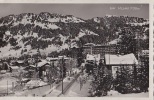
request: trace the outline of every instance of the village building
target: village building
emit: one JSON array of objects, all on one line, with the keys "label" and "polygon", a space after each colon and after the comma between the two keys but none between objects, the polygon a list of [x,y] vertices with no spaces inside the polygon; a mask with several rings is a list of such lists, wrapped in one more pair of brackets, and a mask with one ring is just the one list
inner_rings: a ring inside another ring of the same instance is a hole
[{"label": "village building", "polygon": [[20,67],[23,67],[25,62],[22,60],[18,60],[14,62],[16,63],[15,64]]},{"label": "village building", "polygon": [[138,61],[133,53],[125,55],[119,55],[105,54],[105,64],[108,70],[109,69],[112,73],[112,74],[115,79],[117,71],[119,72],[123,69],[128,69],[130,72],[133,71],[134,66],[137,65],[138,65]]},{"label": "village building", "polygon": [[110,44],[96,45],[92,43],[88,43],[84,45],[83,48],[83,54],[87,55],[88,54],[100,54],[101,58],[103,59],[105,54],[119,54],[120,52],[121,45],[111,44],[113,45]]},{"label": "village building", "polygon": [[141,71],[140,70],[141,74],[144,70],[147,75],[148,77],[148,73],[147,73],[149,70],[149,50],[142,50],[140,55],[140,59]]}]

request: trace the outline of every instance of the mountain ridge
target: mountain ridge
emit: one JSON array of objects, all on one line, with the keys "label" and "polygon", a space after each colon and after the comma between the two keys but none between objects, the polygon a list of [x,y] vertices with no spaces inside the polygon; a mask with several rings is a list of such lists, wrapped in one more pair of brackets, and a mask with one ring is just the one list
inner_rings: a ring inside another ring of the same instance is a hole
[{"label": "mountain ridge", "polygon": [[[5,17],[0,18],[0,27],[1,31],[0,34],[1,44],[0,52],[1,56],[20,56],[24,54],[33,54],[37,53],[37,49],[39,48],[41,53],[47,55],[52,52],[55,51],[59,52],[66,49],[73,48],[73,47],[78,48],[87,43],[94,43],[98,44],[105,43],[110,43],[110,42],[118,39],[122,40],[120,37],[121,35],[125,37],[129,37],[132,35],[134,39],[136,38],[139,33],[141,39],[145,38],[144,42],[148,45],[147,42],[149,38],[149,21],[145,19],[136,17],[122,16],[112,16],[98,17],[86,20],[80,19],[82,18],[75,17],[72,15],[67,15],[55,14],[51,14],[47,12],[42,12],[38,14],[28,13],[24,13],[17,15],[9,15]],[[144,45],[145,43],[141,43]],[[146,47],[142,48],[145,49]],[[14,54],[11,53],[14,52]],[[113,41],[112,44],[114,43]]]}]

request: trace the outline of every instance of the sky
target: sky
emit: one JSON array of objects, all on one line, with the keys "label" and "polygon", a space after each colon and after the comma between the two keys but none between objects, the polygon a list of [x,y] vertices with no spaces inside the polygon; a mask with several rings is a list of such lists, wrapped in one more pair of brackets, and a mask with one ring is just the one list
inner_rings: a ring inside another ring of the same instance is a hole
[{"label": "sky", "polygon": [[130,16],[143,18],[148,19],[149,19],[149,5],[147,4],[18,4],[20,3],[16,4],[15,3],[13,4],[0,4],[0,17],[3,17],[8,15],[13,14],[17,15],[23,13],[31,13],[40,14],[38,13],[43,12],[56,13],[66,15],[73,15],[76,17],[77,17],[87,20],[85,19],[90,19],[96,17],[103,17],[106,15],[114,15],[121,16],[126,15]]}]

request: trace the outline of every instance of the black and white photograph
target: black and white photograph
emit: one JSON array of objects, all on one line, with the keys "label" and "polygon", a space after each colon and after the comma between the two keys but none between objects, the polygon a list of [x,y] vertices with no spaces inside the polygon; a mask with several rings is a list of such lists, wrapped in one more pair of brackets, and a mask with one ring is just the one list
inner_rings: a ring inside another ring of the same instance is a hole
[{"label": "black and white photograph", "polygon": [[87,4],[77,3],[53,3],[0,3],[0,97],[139,97],[149,97],[149,31],[150,33],[149,24],[149,4],[117,3],[91,3]]}]

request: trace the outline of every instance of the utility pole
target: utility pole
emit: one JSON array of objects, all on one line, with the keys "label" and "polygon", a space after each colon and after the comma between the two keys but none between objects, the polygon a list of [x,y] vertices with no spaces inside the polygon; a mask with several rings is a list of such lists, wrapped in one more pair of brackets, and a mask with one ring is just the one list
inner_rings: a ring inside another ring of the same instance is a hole
[{"label": "utility pole", "polygon": [[36,78],[38,78],[37,75],[38,69],[37,71],[38,67],[38,61],[39,51],[39,47],[37,51],[38,52],[37,55],[36,68]]},{"label": "utility pole", "polygon": [[139,34],[138,32],[137,35],[137,53],[138,57],[139,67],[141,65],[140,58],[139,50],[141,49],[139,49],[140,45]]},{"label": "utility pole", "polygon": [[8,79],[7,81],[7,96],[8,94]]},{"label": "utility pole", "polygon": [[62,58],[62,95],[63,93],[63,73],[64,61],[64,55]]},{"label": "utility pole", "polygon": [[91,47],[91,55],[92,53],[92,45]]},{"label": "utility pole", "polygon": [[[109,66],[110,64],[110,52],[109,54]],[[109,47],[109,53],[110,51],[110,45]]]},{"label": "utility pole", "polygon": [[[51,63],[53,64],[52,67],[52,76],[54,73],[54,61]],[[52,81],[52,88],[53,86],[53,77],[51,77]]]},{"label": "utility pole", "polygon": [[[50,83],[50,89],[51,89],[51,82],[52,82],[51,73],[52,73],[51,59],[50,59],[50,67],[51,67],[51,70],[49,70],[48,76],[49,78],[48,78]],[[50,68],[49,69],[50,69]]]}]

